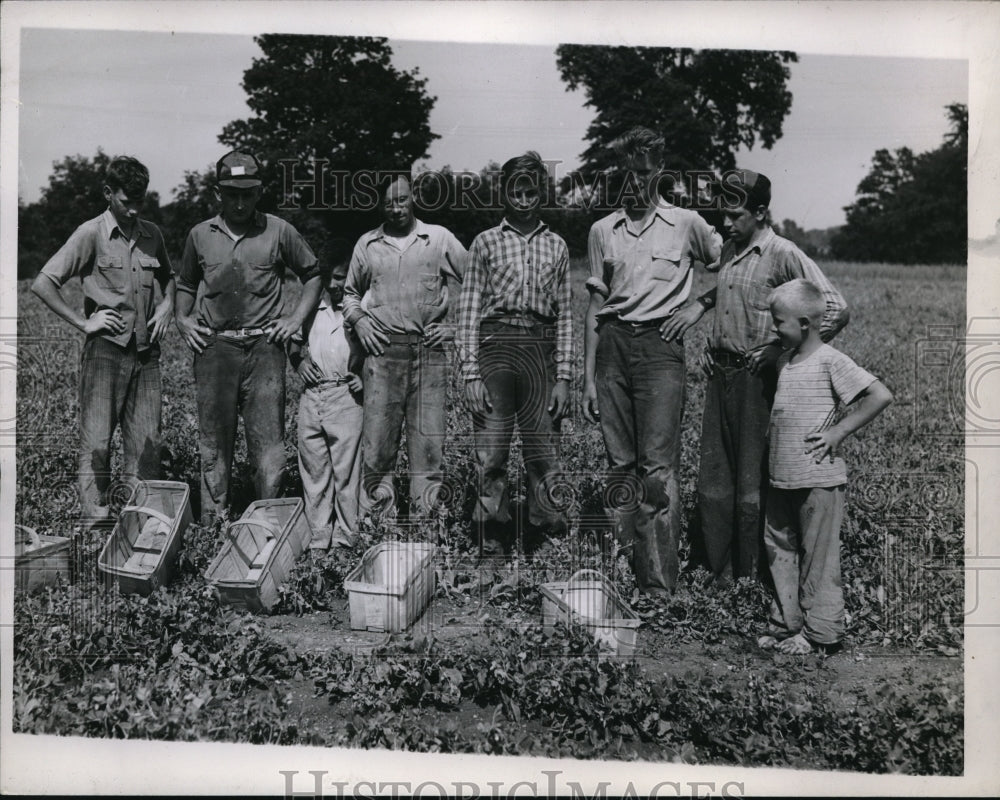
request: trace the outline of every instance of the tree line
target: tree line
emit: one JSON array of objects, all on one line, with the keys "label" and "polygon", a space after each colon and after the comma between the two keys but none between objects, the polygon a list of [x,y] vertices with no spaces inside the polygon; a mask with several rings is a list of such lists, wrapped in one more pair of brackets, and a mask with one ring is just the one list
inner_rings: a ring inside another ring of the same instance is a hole
[{"label": "tree line", "polygon": [[[282,214],[302,232],[326,261],[346,258],[357,236],[379,223],[378,208],[358,202],[360,191],[372,196],[372,187],[330,178],[368,171],[407,173],[426,156],[435,138],[428,119],[436,101],[418,70],[400,71],[391,64],[392,50],[385,38],[268,34],[254,38],[262,53],[244,73],[242,84],[252,116],[226,124],[218,137],[221,147],[249,149],[268,166],[260,210]],[[660,131],[672,147],[666,168],[717,176],[734,167],[738,147],[773,147],[794,99],[786,86],[795,52],[561,45],[555,51],[557,66],[568,90],[583,89],[586,107],[595,111],[581,168],[575,175],[553,174],[541,217],[565,238],[573,255],[584,254],[590,224],[607,211],[617,189],[610,142],[639,123]],[[955,103],[947,108],[954,128],[938,151],[916,155],[907,149],[878,151],[840,232],[802,231],[791,219],[776,227],[812,255],[916,263],[965,260],[967,110]],[[18,278],[32,277],[81,221],[95,216],[104,206],[100,178],[111,157],[99,149],[95,156],[71,155],[56,163],[38,202],[19,204]],[[478,232],[497,223],[502,213],[495,200],[498,163],[490,162],[477,173],[418,169],[414,195],[426,221],[447,226],[467,246]],[[179,255],[191,226],[215,214],[214,165],[187,172],[167,203],[151,192],[143,215],[162,228],[171,255]],[[678,184],[664,193],[680,206],[697,204],[697,186]],[[722,227],[718,211],[701,210],[710,223]]]}]

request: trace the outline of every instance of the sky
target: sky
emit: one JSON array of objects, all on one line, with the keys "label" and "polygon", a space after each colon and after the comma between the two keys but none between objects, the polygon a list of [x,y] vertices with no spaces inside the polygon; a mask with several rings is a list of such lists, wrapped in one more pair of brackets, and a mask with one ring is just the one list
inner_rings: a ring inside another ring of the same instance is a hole
[{"label": "sky", "polygon": [[[203,170],[224,152],[216,137],[227,122],[249,116],[240,80],[259,50],[249,35],[27,28],[21,37],[18,193],[27,203],[37,199],[56,161],[74,153],[92,157],[99,146],[110,155],[130,152],[145,162],[151,171],[151,187],[167,203],[186,170]],[[850,203],[876,149],[906,146],[918,152],[938,147],[948,127],[944,105],[968,99],[968,65],[964,60],[820,55],[799,52],[799,63],[790,64],[793,105],[784,123],[784,135],[772,149],[737,153],[738,165],[767,173],[775,189],[771,208],[776,219],[792,218],[803,228],[826,228],[844,222],[843,206]],[[491,160],[501,161],[528,148],[538,150],[546,160],[558,160],[566,171],[578,167],[592,113],[582,91],[569,92],[558,75],[553,46],[391,40],[394,66],[404,70],[418,69],[437,100],[429,122],[439,137],[421,163],[430,168],[479,169]]]}]

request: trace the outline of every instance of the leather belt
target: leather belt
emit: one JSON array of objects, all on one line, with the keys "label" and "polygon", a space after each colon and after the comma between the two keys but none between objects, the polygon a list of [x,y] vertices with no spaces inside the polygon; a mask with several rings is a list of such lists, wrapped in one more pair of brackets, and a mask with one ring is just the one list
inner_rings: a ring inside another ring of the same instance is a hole
[{"label": "leather belt", "polygon": [[263,335],[268,332],[263,328],[241,328],[239,329],[220,330],[215,332],[218,335],[233,338],[244,338]]},{"label": "leather belt", "polygon": [[405,334],[392,333],[387,334],[389,342],[392,344],[415,345],[423,344],[424,340],[424,334]]},{"label": "leather belt", "polygon": [[663,317],[651,320],[637,321],[632,321],[624,320],[616,316],[605,317],[603,321],[613,322],[624,326],[628,326],[634,328],[659,328],[669,317]]},{"label": "leather belt", "polygon": [[720,366],[732,368],[743,369],[748,367],[749,363],[746,357],[742,355],[728,351],[713,349],[711,355],[715,363]]}]

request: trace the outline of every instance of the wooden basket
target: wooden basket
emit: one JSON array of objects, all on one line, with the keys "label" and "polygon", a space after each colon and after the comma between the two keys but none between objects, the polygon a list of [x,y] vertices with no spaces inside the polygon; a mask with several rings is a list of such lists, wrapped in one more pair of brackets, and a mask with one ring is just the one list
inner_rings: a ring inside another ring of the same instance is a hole
[{"label": "wooden basket", "polygon": [[183,541],[183,532],[192,521],[190,502],[190,489],[186,483],[170,481],[141,481],[136,486],[127,505],[123,507],[110,537],[103,547],[98,560],[98,568],[109,584],[117,582],[120,592],[148,595],[157,588],[168,584],[173,577],[177,554]]},{"label": "wooden basket", "polygon": [[[542,596],[542,608],[543,626],[550,627],[559,622],[582,625],[595,640],[618,655],[630,657],[634,655],[636,643],[637,630],[641,622],[637,615],[620,597],[613,584],[598,571],[589,569],[581,569],[564,582],[541,583],[539,589]],[[581,580],[585,574],[592,576],[593,580]]]},{"label": "wooden basket", "polygon": [[434,592],[436,575],[433,566],[434,545],[429,543],[389,541],[375,545],[367,550],[361,561],[345,578],[344,586],[348,593],[352,629],[391,632],[400,632],[410,627],[426,608]]},{"label": "wooden basket", "polygon": [[222,601],[239,608],[255,612],[269,612],[278,600],[278,588],[286,581],[295,562],[307,547],[311,534],[304,512],[303,501],[298,498],[281,498],[256,501],[249,506],[241,518],[230,523],[225,533],[226,541],[206,572],[206,579],[216,588]]},{"label": "wooden basket", "polygon": [[71,540],[67,537],[40,535],[33,528],[15,524],[15,590],[21,592],[29,592],[41,586],[55,584],[61,579],[68,582],[70,571],[70,546]]}]

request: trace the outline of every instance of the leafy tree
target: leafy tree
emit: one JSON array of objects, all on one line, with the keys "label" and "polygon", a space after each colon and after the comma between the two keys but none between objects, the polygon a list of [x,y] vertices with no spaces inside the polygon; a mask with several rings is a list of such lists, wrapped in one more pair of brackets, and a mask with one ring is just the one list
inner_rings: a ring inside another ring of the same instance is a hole
[{"label": "leafy tree", "polygon": [[968,114],[966,105],[955,103],[945,107],[952,126],[940,148],[916,155],[906,146],[892,152],[882,148],[875,153],[870,171],[859,184],[855,202],[845,208],[847,222],[832,241],[833,252],[839,259],[907,263],[965,263],[967,256],[967,180]]},{"label": "leafy tree", "polygon": [[[31,204],[18,203],[18,279],[33,277],[80,224],[101,214],[108,207],[103,192],[104,174],[112,158],[99,149],[92,159],[79,154],[65,157],[62,161],[54,162],[48,185],[42,189],[40,200]],[[160,222],[162,216],[157,192],[149,192],[141,216],[154,222]]]},{"label": "leafy tree", "polygon": [[783,121],[791,106],[792,96],[785,86],[789,75],[788,63],[797,61],[796,54],[788,51],[696,50],[684,48],[560,45],[556,50],[558,68],[569,89],[584,89],[587,105],[597,113],[586,134],[590,144],[583,154],[583,173],[592,175],[616,164],[609,143],[635,125],[643,125],[663,134],[667,142],[667,168],[680,170],[697,169],[729,170],[735,167],[734,151],[741,146],[752,148],[758,140],[767,150],[781,137]]},{"label": "leafy tree", "polygon": [[[436,98],[428,95],[417,71],[403,72],[391,66],[392,51],[384,38],[270,34],[254,38],[263,53],[244,73],[243,87],[254,117],[226,124],[219,138],[226,147],[250,149],[266,164],[264,209],[278,208],[302,229],[313,227],[308,222],[353,238],[371,224],[373,214],[364,212],[377,198],[373,180],[356,178],[363,172],[400,170],[408,174],[414,162],[425,156],[436,135],[429,128],[429,116]],[[296,182],[293,196],[283,200],[285,169]],[[344,211],[354,198],[361,211]],[[338,173],[355,176],[355,180],[332,177]],[[317,191],[317,177],[322,177],[322,191]],[[284,167],[278,164],[284,159],[295,162]]]},{"label": "leafy tree", "polygon": [[202,172],[191,170],[185,171],[183,182],[173,190],[173,201],[163,208],[163,232],[169,252],[179,258],[188,232],[197,224],[214,216],[218,211],[219,205],[215,198],[215,165],[211,164]]}]

